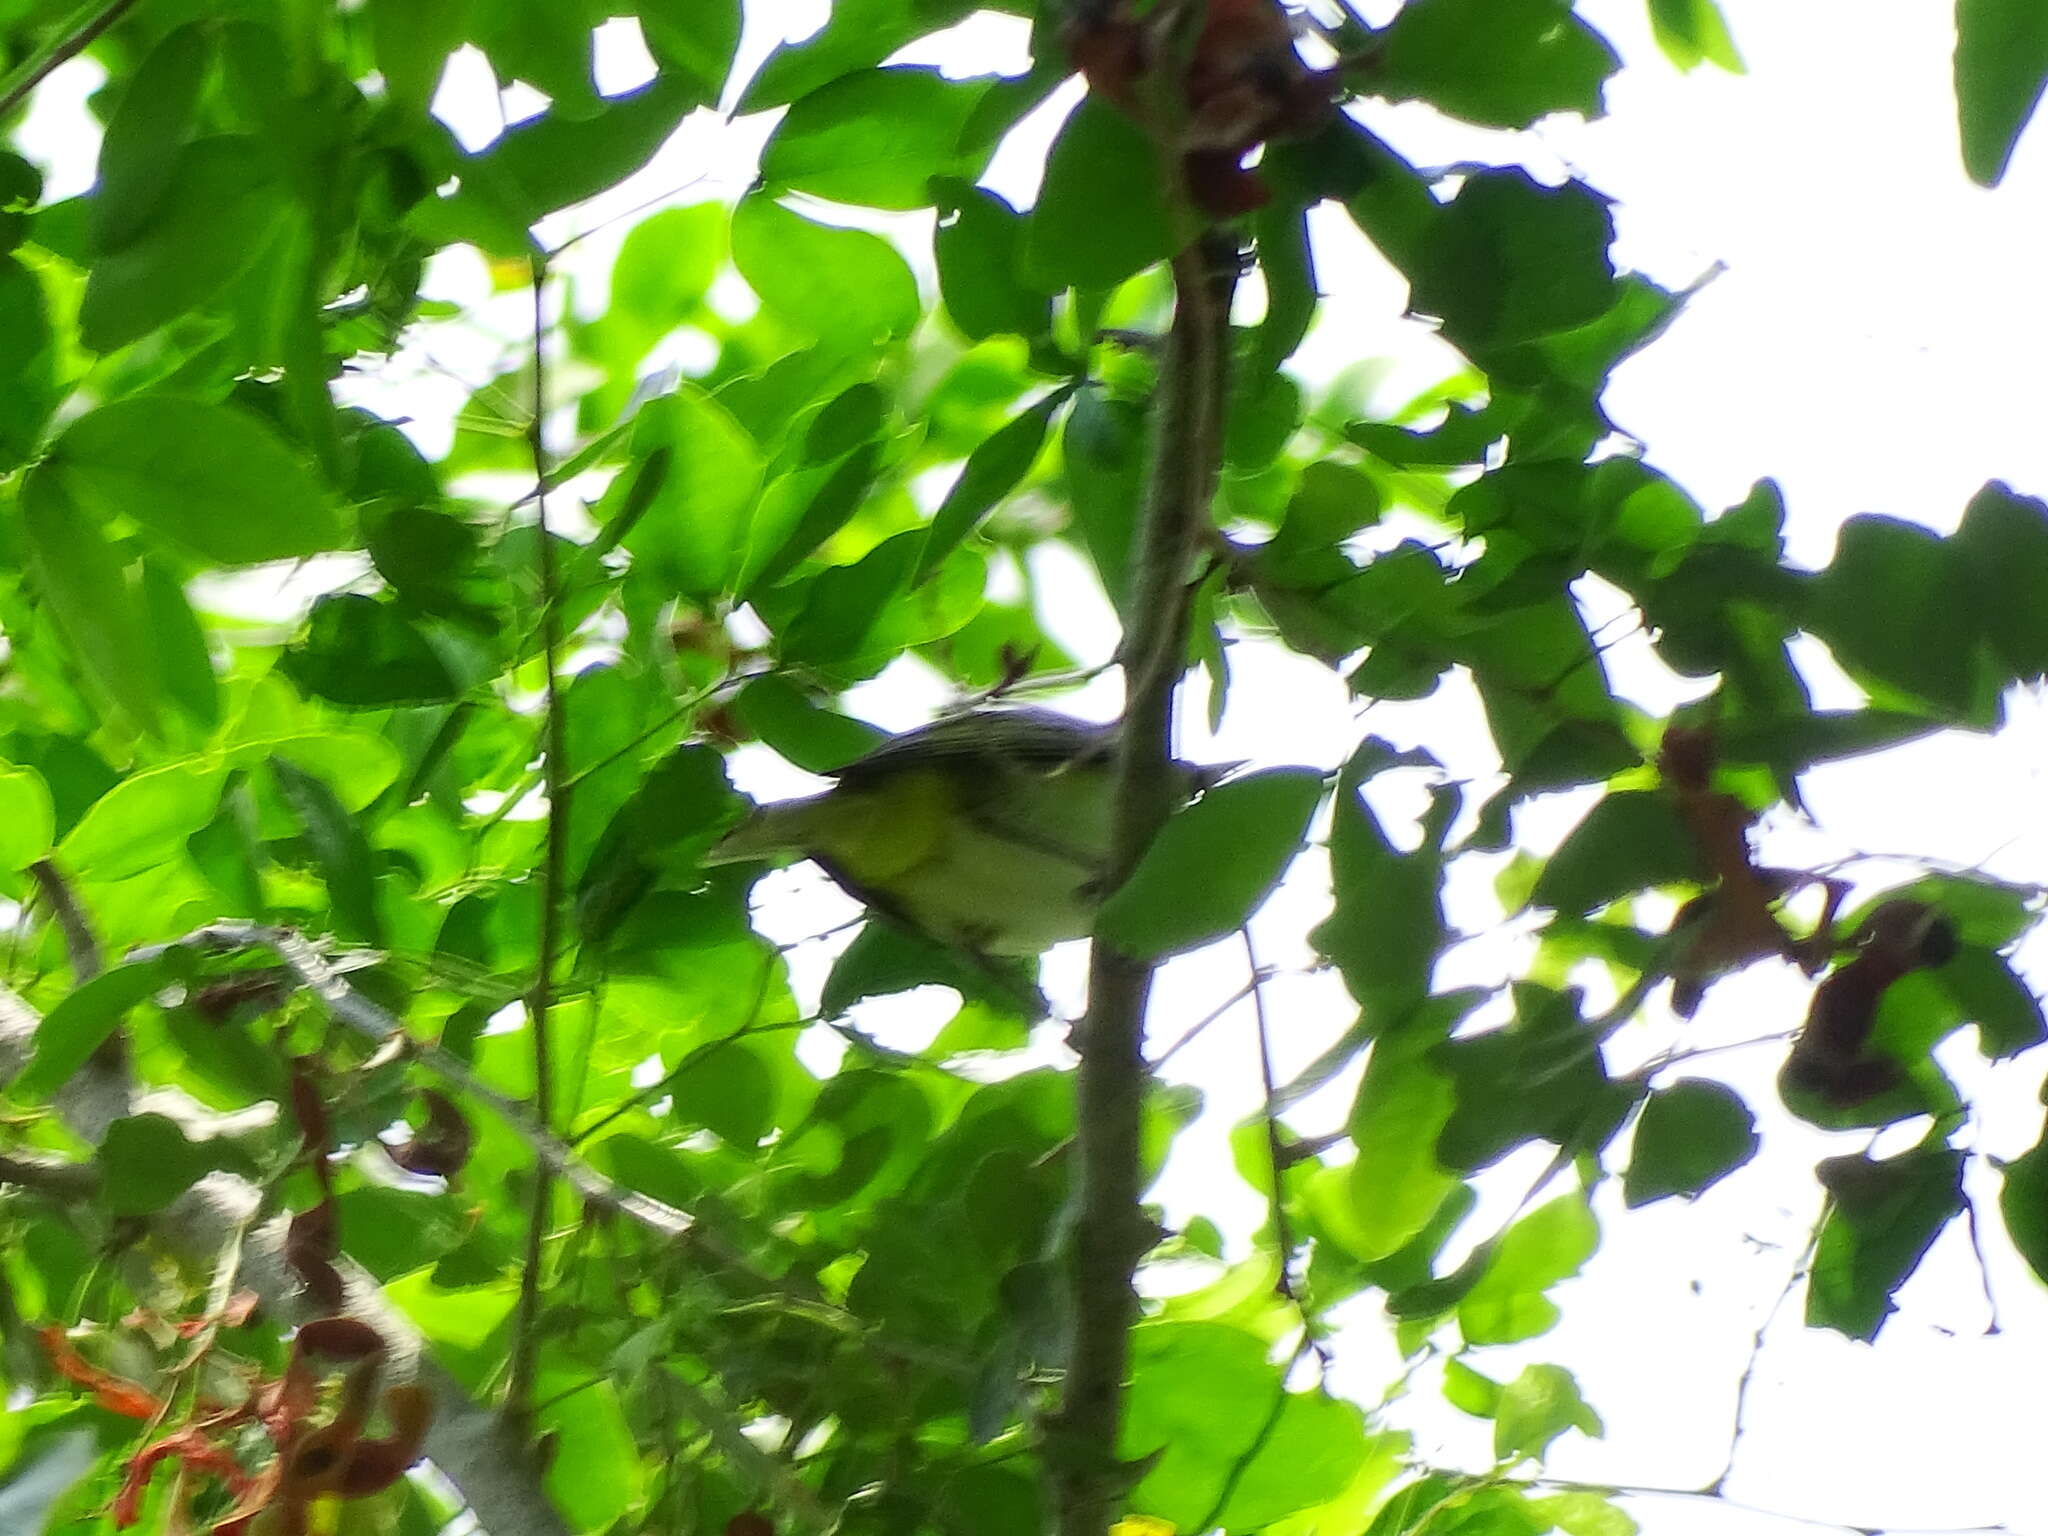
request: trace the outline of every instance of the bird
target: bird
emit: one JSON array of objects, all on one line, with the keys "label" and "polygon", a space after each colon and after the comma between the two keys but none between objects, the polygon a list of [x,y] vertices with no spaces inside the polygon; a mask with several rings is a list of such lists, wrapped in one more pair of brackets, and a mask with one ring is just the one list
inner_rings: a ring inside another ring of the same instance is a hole
[{"label": "bird", "polygon": [[[945,945],[979,956],[1025,957],[1087,935],[1103,898],[1116,792],[1118,725],[1086,722],[1043,707],[1001,705],[953,715],[896,736],[830,775],[837,783],[825,792],[758,806],[708,851],[706,864],[728,864],[791,855],[812,860],[848,894],[882,916]],[[1239,766],[1173,762],[1178,800],[1182,805]]]}]

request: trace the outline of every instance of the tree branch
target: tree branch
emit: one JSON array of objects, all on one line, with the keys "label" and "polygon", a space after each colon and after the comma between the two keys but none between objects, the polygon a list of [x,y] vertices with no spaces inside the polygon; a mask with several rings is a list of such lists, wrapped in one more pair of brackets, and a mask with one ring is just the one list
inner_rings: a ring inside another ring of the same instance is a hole
[{"label": "tree branch", "polygon": [[[1092,946],[1087,1011],[1078,1029],[1075,1219],[1068,1272],[1069,1345],[1063,1399],[1051,1421],[1048,1453],[1059,1536],[1104,1536],[1117,1513],[1131,1476],[1116,1456],[1135,1307],[1133,1276],[1150,1239],[1141,1209],[1140,1122],[1148,1075],[1143,1053],[1143,1021],[1155,965],[1097,938]],[[1211,232],[1175,257],[1176,311],[1157,394],[1153,451],[1121,660],[1127,691],[1105,888],[1120,887],[1174,807],[1172,724],[1175,691],[1185,663],[1189,576],[1209,519],[1220,451],[1229,306],[1239,269],[1238,245],[1226,235]]]},{"label": "tree branch", "polygon": [[67,960],[79,986],[99,976],[103,966],[100,947],[89,920],[67,881],[50,859],[40,859],[31,864],[28,870],[36,886],[39,897],[48,910],[63,939]]}]

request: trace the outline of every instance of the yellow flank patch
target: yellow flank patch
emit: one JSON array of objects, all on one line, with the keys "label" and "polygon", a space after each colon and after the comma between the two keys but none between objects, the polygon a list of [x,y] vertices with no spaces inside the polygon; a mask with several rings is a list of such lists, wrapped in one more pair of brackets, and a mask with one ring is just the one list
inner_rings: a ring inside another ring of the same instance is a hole
[{"label": "yellow flank patch", "polygon": [[946,774],[931,769],[910,769],[890,774],[858,789],[836,791],[820,812],[816,848],[856,882],[883,888],[942,852],[958,810],[954,783]]},{"label": "yellow flank patch", "polygon": [[1157,1517],[1132,1515],[1115,1522],[1110,1528],[1111,1536],[1175,1536],[1176,1528],[1173,1523]]}]

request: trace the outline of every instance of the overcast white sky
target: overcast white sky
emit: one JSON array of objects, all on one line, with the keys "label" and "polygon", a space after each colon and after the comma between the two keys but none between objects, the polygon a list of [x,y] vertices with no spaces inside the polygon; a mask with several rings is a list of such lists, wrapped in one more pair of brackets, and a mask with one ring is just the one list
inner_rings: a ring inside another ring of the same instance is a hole
[{"label": "overcast white sky", "polygon": [[[1669,334],[1622,368],[1608,397],[1613,417],[1710,509],[1737,501],[1765,473],[1786,489],[1793,557],[1822,565],[1843,517],[1878,510],[1948,529],[1985,478],[2048,494],[2048,441],[2035,359],[2048,354],[2048,308],[2039,274],[2048,224],[2048,131],[2029,135],[1998,192],[1969,185],[1955,153],[1948,7],[1925,0],[1723,0],[1749,74],[1676,73],[1649,42],[1642,0],[1585,0],[1579,7],[1627,60],[1601,122],[1553,121],[1526,135],[1479,134],[1417,108],[1364,107],[1365,118],[1421,164],[1518,155],[1545,177],[1575,171],[1618,200],[1619,259],[1674,288],[1726,263]],[[1729,1495],[1791,1518],[1904,1531],[1999,1523],[2027,1536],[2048,1534],[2037,1373],[2048,1346],[2048,1296],[2004,1244],[1995,1215],[1985,1229],[2003,1334],[1986,1338],[1983,1288],[1961,1230],[1945,1235],[1874,1348],[1802,1329],[1795,1296],[1767,1337]],[[1605,1244],[1584,1277],[1559,1293],[1566,1317],[1555,1333],[1477,1363],[1503,1379],[1532,1359],[1569,1362],[1609,1427],[1604,1442],[1560,1441],[1550,1465],[1559,1476],[1694,1488],[1720,1471],[1749,1339],[1783,1288],[1818,1207],[1811,1162],[1862,1145],[1769,1114],[1780,1044],[1705,1063],[1765,1109],[1766,1152],[1695,1205],[1621,1214],[1617,1191],[1601,1191]],[[2048,710],[2019,696],[1999,738],[1933,741],[1808,777],[1817,826],[1772,822],[1773,863],[1884,851],[1976,863],[2021,880],[2048,881]],[[1386,407],[1455,365],[1439,343],[1401,316],[1405,287],[1335,209],[1315,226],[1328,312],[1298,361],[1312,381],[1368,358],[1393,362]],[[1190,755],[1334,764],[1358,736],[1358,709],[1320,666],[1245,648],[1226,725],[1213,743],[1191,733]],[[428,444],[524,322],[523,299],[488,300],[480,261],[458,251],[435,263],[434,293],[476,306],[481,325],[436,326],[425,350],[396,360],[378,390],[419,418]],[[1224,1136],[1255,1104],[1249,1014],[1240,1010],[1176,1062],[1212,1104],[1160,1193],[1177,1213],[1219,1209],[1243,1230],[1258,1208],[1229,1170]],[[597,204],[551,220],[554,239],[676,187],[681,202],[740,193],[769,120],[729,124],[699,113],[647,170]],[[1941,1057],[1983,1111],[1975,1146],[2013,1156],[2040,1132],[2037,1058],[1985,1071],[1964,1034]],[[91,180],[79,105],[97,72],[85,63],[59,72],[20,138],[64,194]],[[1761,970],[1719,986],[1686,1041],[1740,1041],[1797,1023],[1805,987]],[[1376,708],[1369,727],[1402,741],[1427,738],[1460,774],[1494,767],[1468,698],[1447,687],[1443,703]],[[1328,978],[1280,980],[1270,991],[1284,1074],[1311,1059],[1350,1016]],[[1442,980],[1501,980],[1526,953],[1514,931],[1497,931],[1487,867],[1459,878],[1451,918],[1485,937],[1457,951]],[[1648,1536],[1777,1536],[1813,1526],[1709,1501],[1632,1500]],[[1175,964],[1162,985],[1153,1036],[1165,1040],[1243,978],[1235,944]],[[1428,1455],[1484,1465],[1491,1430],[1442,1405],[1428,1380],[1392,1413]],[[540,102],[521,88],[500,105],[474,55],[452,68],[438,105],[471,145]],[[1313,855],[1256,924],[1265,960],[1298,963],[1325,896]],[[965,74],[1021,65],[1022,23],[985,16],[912,54]],[[1361,1308],[1339,1341],[1342,1387],[1375,1402],[1400,1369],[1375,1314]],[[799,870],[765,882],[763,921],[780,934],[816,932],[839,911],[821,879]],[[943,699],[929,679],[896,670],[856,701],[884,725],[913,724]],[[820,0],[752,3],[746,56],[817,24]],[[1661,707],[1676,687],[1639,641],[1609,655],[1617,685]],[[1102,607],[1076,599],[1055,618],[1071,649],[1100,658],[1113,641]],[[1048,121],[1000,156],[988,179],[1025,200]],[[1583,795],[1532,808],[1517,834],[1544,852],[1584,809]],[[1514,1158],[1490,1183],[1475,1235],[1512,1204],[1543,1158]],[[592,303],[624,223],[580,245],[574,265]],[[943,998],[915,998],[882,1025],[915,1040],[945,1017]],[[645,58],[625,39],[604,54],[606,90],[637,84]],[[1616,1042],[1633,1061],[1679,1037],[1651,1019]],[[898,230],[928,271],[927,219],[846,217]],[[1057,994],[1074,997],[1083,960],[1076,945],[1048,962]],[[1854,703],[1855,691],[1809,647],[1823,703]],[[755,761],[742,769],[756,793],[794,788],[801,780]],[[1346,1084],[1301,1110],[1310,1129],[1342,1117]],[[1969,1187],[1995,1207],[1996,1177],[1980,1158]],[[2038,992],[2048,972],[2036,943],[2023,964]],[[1852,871],[1880,885],[1907,872],[1875,863]],[[1115,709],[1107,685],[1075,707]],[[813,983],[829,951],[802,955]],[[1391,785],[1383,809],[1414,810]]]}]

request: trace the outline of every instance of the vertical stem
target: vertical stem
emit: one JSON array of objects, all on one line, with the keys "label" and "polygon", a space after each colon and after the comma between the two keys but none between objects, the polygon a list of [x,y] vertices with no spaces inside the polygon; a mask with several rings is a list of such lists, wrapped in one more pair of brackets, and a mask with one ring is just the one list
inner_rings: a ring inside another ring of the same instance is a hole
[{"label": "vertical stem", "polygon": [[[1135,1304],[1135,1268],[1151,1241],[1141,1207],[1140,1119],[1149,1076],[1142,1052],[1144,1016],[1155,966],[1097,938],[1092,947],[1088,1008],[1078,1033],[1075,1221],[1068,1273],[1069,1347],[1063,1402],[1049,1425],[1048,1456],[1059,1536],[1103,1536],[1117,1515],[1130,1478],[1117,1456]],[[1185,662],[1190,577],[1210,513],[1220,449],[1230,300],[1239,270],[1235,240],[1212,232],[1175,257],[1176,308],[1156,400],[1154,441],[1121,659],[1127,695],[1106,888],[1122,885],[1175,805],[1171,726],[1175,692]]]},{"label": "vertical stem", "polygon": [[[544,439],[546,396],[544,295],[548,269],[544,256],[532,261],[533,345],[533,392],[528,437],[534,474],[541,654],[544,671],[542,774],[548,805],[540,885],[536,972],[528,997],[535,1080],[533,1115],[544,1134],[553,1131],[554,1099],[549,1019],[554,998],[557,954],[559,949],[570,789],[566,761],[564,717],[557,679],[561,643],[557,564],[548,518],[547,491],[550,465]],[[554,1180],[543,1159],[533,1168],[533,1188],[507,1394],[507,1412],[517,1424],[529,1420],[538,1338],[541,1268],[553,1204]]]}]

